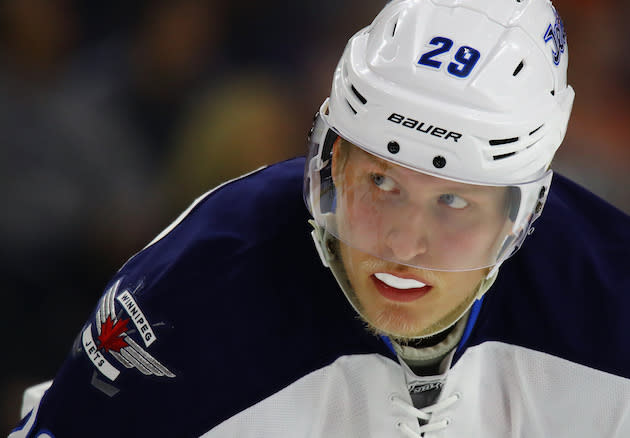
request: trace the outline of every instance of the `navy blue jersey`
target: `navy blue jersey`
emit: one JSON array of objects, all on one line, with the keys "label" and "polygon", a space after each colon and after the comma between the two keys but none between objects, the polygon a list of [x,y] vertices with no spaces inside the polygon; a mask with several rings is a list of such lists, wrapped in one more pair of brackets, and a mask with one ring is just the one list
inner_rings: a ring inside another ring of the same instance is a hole
[{"label": "navy blue jersey", "polygon": [[[203,196],[171,228],[126,263],[114,277],[82,330],[53,384],[30,415],[25,418],[15,436],[75,436],[110,437],[285,436],[276,430],[287,429],[286,436],[389,436],[387,422],[371,424],[389,408],[379,408],[374,391],[387,395],[397,386],[400,365],[384,341],[368,332],[342,293],[330,271],[322,265],[310,236],[309,216],[302,199],[303,159],[295,159],[260,170],[216,189]],[[629,407],[611,411],[630,395],[630,318],[626,317],[630,304],[630,218],[560,175],[555,176],[544,213],[521,249],[501,267],[497,281],[485,297],[476,323],[455,356],[448,380],[468,412],[452,425],[471,431],[469,422],[484,423],[473,430],[493,436],[515,432],[515,418],[525,418],[529,434],[543,429],[548,437],[563,426],[532,421],[534,406],[544,411],[585,393],[585,401],[559,409],[562,424],[606,412],[617,431],[627,431]],[[491,432],[482,416],[508,409]],[[472,400],[484,400],[481,412]],[[619,391],[613,398],[607,395],[614,386]],[[406,415],[391,411],[392,418]]]}]

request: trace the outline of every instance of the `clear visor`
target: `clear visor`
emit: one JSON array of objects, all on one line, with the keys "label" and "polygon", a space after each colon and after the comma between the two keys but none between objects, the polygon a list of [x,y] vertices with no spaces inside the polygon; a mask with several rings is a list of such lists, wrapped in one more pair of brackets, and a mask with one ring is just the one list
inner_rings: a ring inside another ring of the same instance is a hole
[{"label": "clear visor", "polygon": [[510,186],[472,184],[443,178],[401,166],[372,154],[342,138],[328,125],[322,116],[318,116],[311,133],[305,172],[304,193],[306,204],[318,225],[346,244],[376,257],[408,266],[431,270],[456,271],[480,269],[497,265],[512,255],[519,247],[526,236],[532,223],[539,215],[545,201],[552,175],[551,170],[536,181]]}]

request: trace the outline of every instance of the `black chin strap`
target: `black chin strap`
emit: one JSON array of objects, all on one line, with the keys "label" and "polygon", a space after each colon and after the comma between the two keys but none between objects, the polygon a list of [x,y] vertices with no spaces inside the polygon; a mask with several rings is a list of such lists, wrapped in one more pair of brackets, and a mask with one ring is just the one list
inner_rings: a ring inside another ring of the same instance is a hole
[{"label": "black chin strap", "polygon": [[431,347],[437,345],[446,339],[453,330],[456,324],[453,325],[438,333],[425,337],[413,339],[409,340],[406,345],[413,348],[422,348]]}]

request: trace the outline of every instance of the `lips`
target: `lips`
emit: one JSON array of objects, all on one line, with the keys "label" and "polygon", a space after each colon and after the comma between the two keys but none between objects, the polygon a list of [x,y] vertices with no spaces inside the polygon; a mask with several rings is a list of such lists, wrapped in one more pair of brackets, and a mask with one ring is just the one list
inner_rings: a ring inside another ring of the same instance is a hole
[{"label": "lips", "polygon": [[413,278],[407,278],[389,273],[384,273],[380,272],[372,275],[371,278],[377,289],[381,295],[390,300],[400,302],[410,302],[420,298],[428,293],[432,288],[432,286]]}]

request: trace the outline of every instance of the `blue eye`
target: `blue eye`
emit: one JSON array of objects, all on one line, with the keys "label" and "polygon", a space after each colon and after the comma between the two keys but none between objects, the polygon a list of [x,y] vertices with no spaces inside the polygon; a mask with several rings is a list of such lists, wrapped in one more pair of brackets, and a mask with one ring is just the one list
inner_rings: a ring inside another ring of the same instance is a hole
[{"label": "blue eye", "polygon": [[469,205],[467,201],[460,197],[451,193],[446,194],[442,194],[439,198],[439,202],[451,208],[456,209],[463,209]]},{"label": "blue eye", "polygon": [[389,192],[395,189],[396,185],[393,179],[384,175],[380,174],[369,174],[372,181],[379,189],[384,191]]}]

